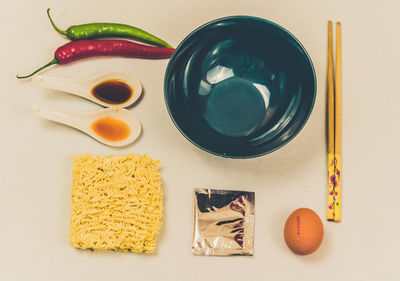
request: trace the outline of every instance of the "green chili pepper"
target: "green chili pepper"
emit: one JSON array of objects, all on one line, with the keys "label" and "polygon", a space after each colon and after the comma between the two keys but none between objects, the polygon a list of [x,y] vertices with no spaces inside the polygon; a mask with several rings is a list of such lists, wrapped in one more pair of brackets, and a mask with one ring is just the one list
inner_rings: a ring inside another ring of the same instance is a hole
[{"label": "green chili pepper", "polygon": [[67,36],[71,40],[85,40],[99,38],[109,37],[113,37],[133,39],[143,42],[155,45],[169,48],[173,48],[172,46],[163,40],[141,29],[129,25],[114,23],[93,23],[77,25],[70,26],[67,30],[62,30],[57,27],[53,21],[49,13],[50,9],[47,9],[47,13],[51,23],[55,30],[59,33]]}]

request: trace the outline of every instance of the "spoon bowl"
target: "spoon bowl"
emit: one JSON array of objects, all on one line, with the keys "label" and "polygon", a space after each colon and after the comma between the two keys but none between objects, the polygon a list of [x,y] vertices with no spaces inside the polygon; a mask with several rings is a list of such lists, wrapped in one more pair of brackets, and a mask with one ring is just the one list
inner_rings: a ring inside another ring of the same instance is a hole
[{"label": "spoon bowl", "polygon": [[39,117],[50,120],[70,126],[84,132],[93,138],[102,143],[107,145],[116,147],[125,146],[131,143],[138,138],[141,132],[141,126],[140,122],[136,116],[128,110],[120,108],[108,108],[97,111],[87,112],[74,112],[56,108],[34,104],[31,109],[33,114]]},{"label": "spoon bowl", "polygon": [[142,93],[142,85],[135,75],[125,72],[114,71],[112,72],[104,73],[93,77],[84,79],[64,78],[42,75],[33,76],[32,80],[35,84],[41,87],[52,89],[76,95],[85,98],[105,107],[115,108],[120,107],[128,107],[138,100]]}]

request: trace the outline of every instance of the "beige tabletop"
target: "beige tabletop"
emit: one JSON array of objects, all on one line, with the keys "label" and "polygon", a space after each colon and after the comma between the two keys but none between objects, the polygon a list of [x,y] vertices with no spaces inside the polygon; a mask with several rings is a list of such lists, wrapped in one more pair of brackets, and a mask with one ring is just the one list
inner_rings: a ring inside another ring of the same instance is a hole
[{"label": "beige tabletop", "polygon": [[[399,143],[400,70],[399,1],[346,0],[334,1],[311,0],[295,1],[282,0],[242,1],[215,0],[125,1],[76,1],[34,1],[23,0],[2,2],[0,57],[1,100],[0,107],[1,133],[0,206],[0,281],[31,280],[105,280],[289,280],[400,280],[399,254],[400,250],[400,226],[398,214],[400,210]],[[175,46],[196,27],[216,18],[232,15],[251,15],[268,19],[285,27],[299,39],[310,54],[316,70],[318,87],[315,107],[307,124],[294,140],[276,152],[256,159],[236,160],[219,158],[196,148],[181,135],[170,120],[163,100],[163,79],[168,60],[151,61],[117,58],[90,59],[65,66],[53,66],[44,74],[68,77],[86,77],[109,70],[128,70],[139,76],[145,90],[143,100],[131,109],[141,121],[144,132],[135,144],[121,149],[110,148],[71,128],[37,118],[29,112],[33,102],[77,111],[94,110],[100,107],[80,98],[36,87],[29,81],[17,81],[15,73],[24,74],[51,60],[55,48],[68,41],[53,30],[46,16],[47,7],[52,7],[53,17],[60,27],[95,21],[123,22],[138,26],[162,37]],[[165,200],[165,215],[156,255],[145,255],[111,252],[93,252],[74,249],[68,242],[72,156],[87,152],[101,155],[134,153],[145,154],[160,160]],[[236,189],[254,191],[256,195],[256,221],[254,257],[200,257],[191,255],[191,243],[193,228],[193,191],[195,187]],[[343,215],[341,223],[326,222],[326,154],[325,131],[326,113],[327,23],[329,19],[342,22],[343,60]],[[287,216],[297,207],[309,207],[316,211],[324,221],[325,237],[319,250],[310,256],[297,256],[287,248],[283,238],[283,228]]]}]

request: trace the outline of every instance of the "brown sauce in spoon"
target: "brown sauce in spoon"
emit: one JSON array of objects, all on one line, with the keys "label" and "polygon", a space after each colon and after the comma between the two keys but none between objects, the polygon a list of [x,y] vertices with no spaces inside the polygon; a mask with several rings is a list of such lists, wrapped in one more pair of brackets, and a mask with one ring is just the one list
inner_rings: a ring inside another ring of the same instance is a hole
[{"label": "brown sauce in spoon", "polygon": [[131,129],[129,125],[124,121],[120,119],[111,116],[107,116],[98,119],[91,124],[91,129],[99,136],[106,140],[111,141],[120,141],[124,140],[129,137],[131,133]]},{"label": "brown sauce in spoon", "polygon": [[133,90],[131,86],[126,82],[122,80],[118,79],[110,79],[101,82],[95,86],[93,88],[91,91],[93,96],[101,101],[105,103],[112,104],[121,104],[127,102],[133,95]]}]

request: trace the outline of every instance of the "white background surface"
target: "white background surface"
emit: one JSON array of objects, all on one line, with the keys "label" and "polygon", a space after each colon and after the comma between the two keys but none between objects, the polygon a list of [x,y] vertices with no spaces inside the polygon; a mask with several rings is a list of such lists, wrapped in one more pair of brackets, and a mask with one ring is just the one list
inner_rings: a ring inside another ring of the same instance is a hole
[{"label": "white background surface", "polygon": [[[398,89],[400,56],[399,47],[400,1],[289,1],[277,0],[247,1],[181,0],[159,1],[71,1],[8,1],[2,4],[0,58],[1,99],[0,108],[1,135],[0,204],[0,280],[234,280],[400,280],[399,253],[399,206],[400,194],[399,171],[399,116],[400,94]],[[111,69],[130,70],[139,77],[145,89],[144,99],[132,109],[142,122],[143,134],[135,144],[122,149],[109,148],[73,129],[34,117],[30,112],[30,104],[37,103],[78,111],[93,110],[101,107],[80,98],[36,87],[30,81],[24,82],[15,79],[15,73],[24,74],[50,61],[56,48],[68,41],[53,30],[46,16],[47,7],[52,7],[53,20],[62,28],[75,24],[99,21],[120,22],[138,26],[159,36],[176,46],[187,34],[200,25],[219,17],[238,14],[259,16],[274,21],[291,31],[304,45],[314,62],[318,81],[317,99],[309,122],[295,139],[278,151],[266,156],[249,160],[229,160],[210,155],[196,148],[180,135],[168,116],[163,99],[163,77],[168,60],[155,61],[115,58],[91,59],[65,66],[56,66],[44,73],[69,77],[86,77]],[[86,152],[104,155],[110,154],[145,153],[161,161],[163,185],[165,192],[165,216],[157,254],[151,255],[123,254],[109,251],[96,253],[73,249],[68,241],[72,156]],[[256,192],[256,224],[255,253],[253,257],[195,257],[191,255],[193,191],[195,187],[242,189]],[[343,21],[343,221],[338,224],[325,222],[326,190],[325,104],[327,24],[328,19]],[[319,250],[310,256],[298,256],[291,253],[286,246],[282,236],[285,220],[292,210],[302,206],[314,209],[323,219],[325,238]]]}]

